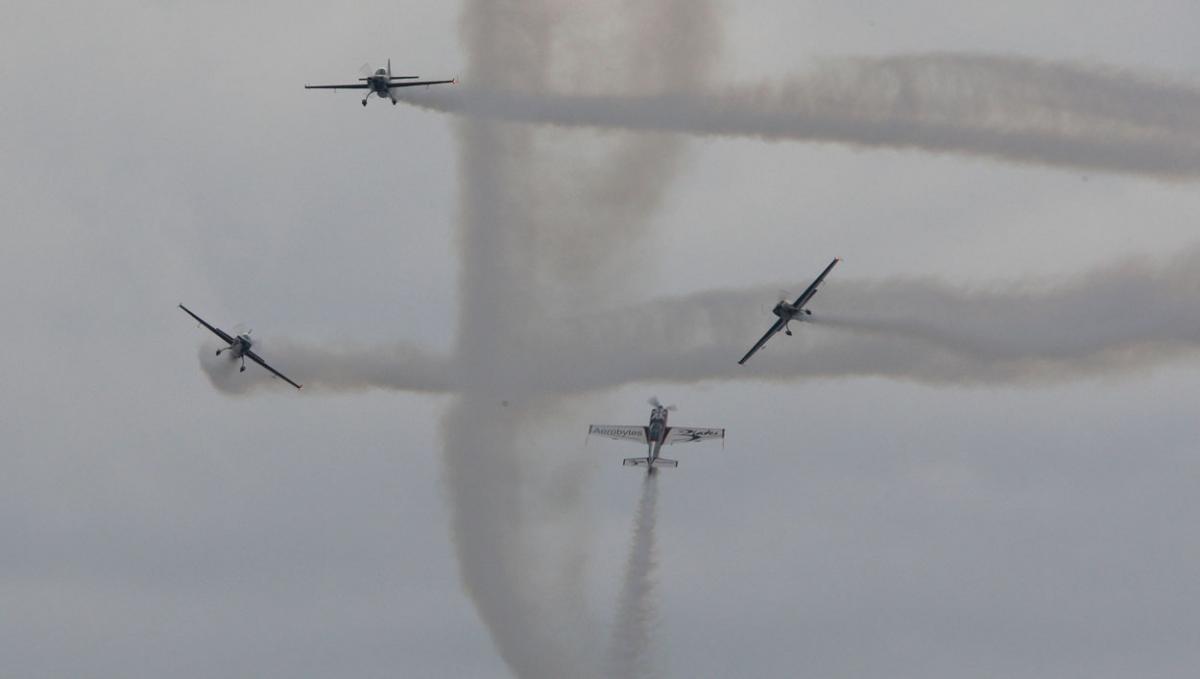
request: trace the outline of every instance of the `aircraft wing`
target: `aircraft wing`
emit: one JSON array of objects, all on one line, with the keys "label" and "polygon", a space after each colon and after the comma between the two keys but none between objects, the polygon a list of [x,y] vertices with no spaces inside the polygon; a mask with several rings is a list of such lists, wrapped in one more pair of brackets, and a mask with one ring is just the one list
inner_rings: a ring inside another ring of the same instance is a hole
[{"label": "aircraft wing", "polygon": [[273,368],[268,364],[259,356],[251,350],[248,350],[243,353],[246,357],[257,363],[276,376],[282,379],[298,389],[302,389],[302,385],[295,383],[287,377]]},{"label": "aircraft wing", "polygon": [[410,82],[393,82],[389,83],[389,88],[409,87],[442,84],[452,84],[457,81],[452,79],[450,80],[422,81]]},{"label": "aircraft wing", "polygon": [[226,342],[231,345],[235,342],[235,339],[220,329],[211,325],[198,316],[183,305],[179,303],[179,307],[201,324]]},{"label": "aircraft wing", "polygon": [[771,327],[746,354],[738,363],[743,364],[758,351],[759,351],[766,342],[784,327],[785,323],[783,319],[779,319]]},{"label": "aircraft wing", "polygon": [[647,427],[643,426],[594,425],[590,425],[588,435],[597,435],[616,440],[633,442],[645,445],[648,441],[648,434]]},{"label": "aircraft wing", "polygon": [[366,83],[355,83],[353,84],[318,85],[305,85],[305,89],[367,89],[371,86]]},{"label": "aircraft wing", "polygon": [[835,258],[794,303],[794,306],[799,309],[803,307],[816,293],[818,288],[833,268],[840,260],[840,258]]},{"label": "aircraft wing", "polygon": [[718,439],[724,439],[726,431],[722,428],[706,428],[684,427],[670,426],[664,443],[667,445]]}]

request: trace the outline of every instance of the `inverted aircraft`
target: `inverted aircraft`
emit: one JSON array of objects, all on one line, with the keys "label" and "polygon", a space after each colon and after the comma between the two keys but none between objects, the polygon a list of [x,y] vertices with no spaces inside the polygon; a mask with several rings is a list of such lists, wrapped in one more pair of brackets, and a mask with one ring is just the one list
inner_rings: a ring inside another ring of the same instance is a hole
[{"label": "inverted aircraft", "polygon": [[651,398],[649,402],[652,408],[648,426],[595,425],[589,426],[589,436],[596,435],[616,440],[648,445],[648,457],[627,458],[622,461],[624,466],[646,467],[648,474],[653,473],[656,467],[677,467],[679,461],[660,457],[661,447],[668,445],[718,439],[724,439],[726,431],[722,428],[706,428],[667,426],[668,412],[676,410],[675,406],[664,406],[655,398]]},{"label": "inverted aircraft", "polygon": [[783,299],[776,304],[772,313],[779,318],[738,363],[743,364],[762,348],[764,344],[782,329],[787,336],[793,336],[792,331],[789,326],[790,322],[806,320],[811,314],[811,310],[804,308],[816,293],[818,288],[841,258],[835,258],[826,268],[795,301],[790,303]]},{"label": "inverted aircraft", "polygon": [[389,58],[386,68],[379,68],[372,73],[358,79],[358,83],[327,85],[305,85],[305,89],[361,89],[368,90],[361,102],[365,108],[369,97],[373,93],[383,99],[389,99],[393,105],[397,104],[397,100],[392,90],[397,88],[456,83],[455,79],[443,80],[421,81],[418,76],[393,76],[391,72],[391,63]]},{"label": "inverted aircraft", "polygon": [[215,334],[230,346],[215,351],[217,356],[229,351],[233,358],[242,360],[239,372],[246,371],[245,359],[248,358],[257,363],[277,377],[287,382],[296,388],[301,389],[302,385],[296,383],[272,367],[251,349],[253,343],[248,332],[232,336],[220,329],[211,325],[180,303],[179,307],[201,324]]}]

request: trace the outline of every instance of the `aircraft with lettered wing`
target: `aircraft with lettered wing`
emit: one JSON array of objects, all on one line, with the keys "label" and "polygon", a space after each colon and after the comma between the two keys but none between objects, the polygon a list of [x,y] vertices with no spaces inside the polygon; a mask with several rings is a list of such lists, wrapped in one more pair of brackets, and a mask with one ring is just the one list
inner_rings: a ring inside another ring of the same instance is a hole
[{"label": "aircraft with lettered wing", "polygon": [[648,426],[590,425],[589,436],[595,435],[617,440],[648,445],[648,456],[641,458],[627,458],[622,461],[624,466],[645,466],[648,473],[653,473],[656,467],[677,467],[679,461],[660,457],[661,448],[665,445],[720,439],[724,441],[725,433],[724,428],[707,428],[667,426],[668,412],[676,410],[675,406],[664,406],[654,397],[648,401],[653,408],[651,413]]},{"label": "aircraft with lettered wing", "polygon": [[245,359],[249,358],[270,372],[275,376],[287,382],[296,388],[301,389],[302,385],[296,383],[272,367],[251,349],[253,343],[250,337],[250,332],[242,333],[236,336],[232,336],[220,329],[209,324],[182,304],[179,307],[206,328],[215,334],[230,346],[215,351],[218,357],[224,352],[229,351],[234,359],[241,359],[240,373],[246,371]]}]

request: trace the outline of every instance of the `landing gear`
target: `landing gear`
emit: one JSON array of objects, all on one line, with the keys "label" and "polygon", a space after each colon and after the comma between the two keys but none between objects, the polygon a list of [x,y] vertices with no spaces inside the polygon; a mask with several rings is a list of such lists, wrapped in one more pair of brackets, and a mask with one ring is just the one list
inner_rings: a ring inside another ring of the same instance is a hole
[{"label": "landing gear", "polygon": [[786,336],[792,336],[793,332],[791,331],[789,326],[785,324],[785,328],[784,328]]},{"label": "landing gear", "polygon": [[361,103],[364,108],[367,104],[367,100],[365,97],[361,102]]},{"label": "landing gear", "polygon": [[389,96],[390,99],[393,106],[394,106],[398,103],[396,98],[393,96]]}]

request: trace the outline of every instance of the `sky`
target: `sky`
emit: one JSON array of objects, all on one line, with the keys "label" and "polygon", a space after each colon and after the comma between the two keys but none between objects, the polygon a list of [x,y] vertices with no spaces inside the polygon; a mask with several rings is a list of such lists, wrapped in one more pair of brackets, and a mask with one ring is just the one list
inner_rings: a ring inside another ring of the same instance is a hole
[{"label": "sky", "polygon": [[[895,146],[492,123],[466,116],[300,87],[355,78],[364,61],[427,77],[460,77],[463,97],[486,87],[527,97],[647,96],[817,82],[853,60],[940,55],[1008,58],[1158,85],[1178,107],[1145,107],[1171,124],[1129,138],[1191,149],[1200,54],[1195,3],[1013,2],[984,6],[944,2],[478,2],[450,3],[16,3],[0,27],[0,205],[4,218],[0,302],[10,322],[0,390],[0,675],[25,677],[600,676],[616,670],[648,676],[1185,677],[1198,661],[1200,550],[1187,529],[1200,518],[1195,327],[1196,178]],[[673,423],[727,428],[727,442],[672,449],[681,464],[649,485],[619,462],[638,449],[584,436],[590,423],[641,424],[651,395],[678,406]],[[214,345],[177,304],[224,328],[251,327],[262,354],[306,387],[302,392],[202,364]],[[811,306],[818,323],[770,342],[742,378],[733,363],[769,323],[776,289],[800,290],[834,255],[844,258]],[[1074,93],[1106,111],[1124,105],[1087,84]],[[612,665],[622,641],[641,644],[638,666]]]}]

